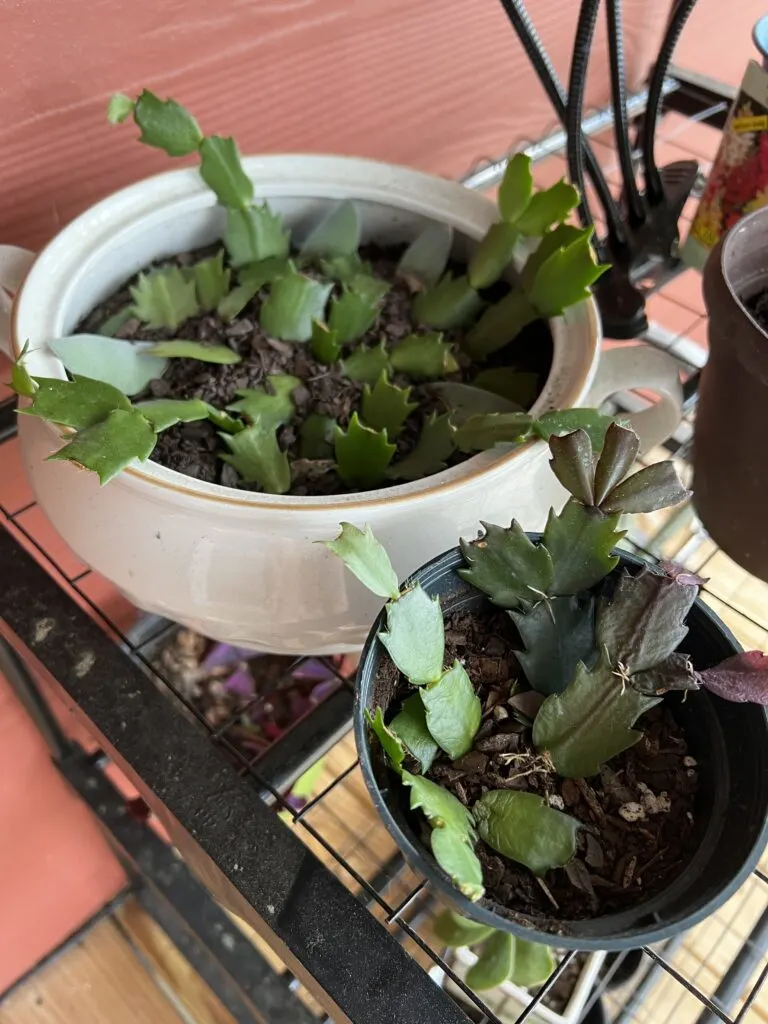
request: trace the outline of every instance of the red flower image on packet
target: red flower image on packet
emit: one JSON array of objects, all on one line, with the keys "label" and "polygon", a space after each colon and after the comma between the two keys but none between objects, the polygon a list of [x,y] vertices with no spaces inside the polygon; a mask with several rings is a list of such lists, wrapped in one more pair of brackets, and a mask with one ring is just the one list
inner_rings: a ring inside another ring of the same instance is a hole
[{"label": "red flower image on packet", "polygon": [[686,262],[693,266],[702,267],[709,252],[726,232],[743,216],[768,204],[768,73],[753,60],[749,66],[724,128],[722,140],[682,253]]}]

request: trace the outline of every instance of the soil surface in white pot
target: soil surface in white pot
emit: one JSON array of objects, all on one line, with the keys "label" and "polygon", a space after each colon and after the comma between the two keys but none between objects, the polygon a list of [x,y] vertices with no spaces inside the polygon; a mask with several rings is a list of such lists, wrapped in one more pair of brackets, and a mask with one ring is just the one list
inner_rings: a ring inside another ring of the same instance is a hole
[{"label": "soil surface in white pot", "polygon": [[[543,929],[558,932],[558,921],[580,920],[620,912],[658,893],[685,870],[695,845],[693,807],[699,779],[695,761],[689,756],[687,742],[667,703],[658,705],[639,719],[642,740],[605,764],[599,775],[587,780],[558,777],[548,756],[536,753],[531,740],[531,722],[544,698],[524,685],[525,676],[513,651],[523,646],[509,615],[487,603],[479,609],[445,614],[446,660],[462,662],[481,700],[484,714],[471,751],[453,763],[442,751],[426,774],[470,807],[488,790],[516,789],[533,793],[582,822],[575,859],[565,867],[547,871],[546,882],[522,865],[502,856],[479,839],[476,848],[481,863],[487,900],[501,916],[524,915]],[[392,709],[410,692],[407,683],[389,659],[383,660],[377,677],[375,704]],[[419,815],[412,816],[413,826],[428,841],[428,829]]]},{"label": "soil surface in white pot", "polygon": [[[309,344],[285,342],[269,336],[260,325],[260,312],[268,286],[251,299],[234,319],[227,321],[215,310],[190,317],[175,330],[149,328],[133,315],[110,333],[129,341],[187,340],[229,347],[242,361],[224,366],[186,358],[171,358],[167,371],[133,401],[157,398],[201,399],[222,410],[238,400],[237,391],[263,387],[269,375],[292,375],[304,383],[290,395],[296,409],[292,420],[278,429],[278,444],[288,455],[291,466],[290,494],[307,496],[349,493],[366,489],[360,485],[350,486],[339,477],[333,455],[333,433],[335,426],[347,429],[352,412],[360,410],[365,381],[349,379],[338,362],[328,366],[314,359]],[[524,328],[515,341],[478,367],[454,343],[451,350],[460,368],[438,379],[463,383],[473,383],[479,372],[506,367],[516,371],[491,387],[527,411],[541,392],[551,367],[552,341],[547,322],[539,320]],[[235,468],[220,458],[228,451],[213,423],[204,420],[173,426],[161,433],[150,459],[187,476],[220,485],[259,491],[259,485],[242,480]],[[364,349],[375,349],[383,338],[390,353],[408,336],[435,333],[419,324],[412,313],[413,296],[408,283],[396,275],[396,266],[406,247],[383,247],[362,245],[359,255],[374,276],[390,284],[372,328],[341,351],[341,359]],[[428,420],[446,412],[446,405],[431,388],[432,381],[420,381],[395,370],[389,382],[410,391],[409,401],[417,404],[404,421],[390,469],[414,452]],[[106,333],[105,324],[131,306],[130,280],[83,319],[76,331],[92,334]],[[145,273],[167,266],[187,267],[220,251],[220,246],[210,246],[146,268]],[[450,449],[445,459],[420,477],[466,460],[471,455]],[[503,280],[480,293],[488,303],[496,302],[510,290]],[[443,341],[453,343],[461,340],[461,331],[442,331]],[[302,263],[302,273],[320,278],[319,269]],[[389,475],[392,485],[413,477]],[[458,263],[450,268],[456,275],[466,272]],[[382,367],[370,377],[369,386],[374,386]],[[334,283],[334,294],[341,295],[341,284]]]}]

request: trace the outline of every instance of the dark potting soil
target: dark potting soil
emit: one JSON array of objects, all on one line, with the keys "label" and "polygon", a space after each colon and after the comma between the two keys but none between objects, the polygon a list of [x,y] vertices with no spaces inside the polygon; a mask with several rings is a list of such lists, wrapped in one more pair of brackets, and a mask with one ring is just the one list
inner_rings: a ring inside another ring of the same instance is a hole
[{"label": "dark potting soil", "polygon": [[768,334],[768,289],[765,289],[748,299],[744,300],[745,305],[759,325]]},{"label": "dark potting soil", "polygon": [[[151,398],[202,399],[222,410],[237,399],[236,391],[262,385],[269,374],[288,374],[300,378],[305,384],[291,395],[297,410],[293,421],[279,431],[279,442],[292,461],[292,495],[322,495],[347,493],[352,489],[337,476],[332,460],[310,460],[299,458],[299,425],[312,412],[332,417],[345,428],[353,411],[360,408],[363,385],[345,378],[336,367],[323,365],[313,358],[308,344],[289,343],[269,337],[259,326],[259,310],[266,292],[260,292],[230,324],[223,321],[215,312],[202,314],[186,321],[175,331],[149,329],[133,317],[117,330],[115,337],[138,341],[180,338],[228,346],[243,359],[235,365],[213,365],[190,359],[171,359],[163,377],[151,383],[147,393],[133,400]],[[166,467],[207,482],[258,491],[256,484],[243,484],[235,470],[217,456],[226,449],[211,422],[204,421],[174,426],[160,434],[151,459]],[[411,333],[429,333],[417,324],[411,313],[412,295],[407,285],[394,274],[404,247],[367,246],[360,249],[360,256],[371,263],[373,275],[392,283],[375,324],[354,347],[376,345],[384,335],[391,347]],[[522,372],[536,374],[535,396],[542,390],[551,366],[552,344],[548,326],[542,320],[527,327],[512,346],[485,365],[513,365]],[[411,400],[420,404],[407,420],[397,443],[396,461],[411,452],[419,439],[422,423],[432,411],[444,412],[444,406],[426,384],[416,383],[397,373],[391,379],[401,387],[412,386]],[[98,306],[78,326],[77,331],[97,334],[103,322],[130,303],[129,283]],[[184,266],[215,254],[216,246],[180,255],[162,264]],[[444,379],[468,383],[478,370],[465,357],[459,371]],[[488,298],[494,302],[507,288],[502,284],[489,291]],[[453,466],[470,456],[457,452],[448,463]],[[445,340],[457,340],[457,332],[443,332]]]},{"label": "dark potting soil", "polygon": [[[521,641],[509,616],[488,604],[477,610],[445,615],[446,661],[461,660],[483,704],[483,718],[472,750],[454,763],[442,753],[427,774],[470,807],[488,790],[517,789],[534,793],[582,822],[575,860],[565,868],[549,870],[544,881],[478,840],[477,852],[482,864],[487,906],[503,916],[528,922],[532,919],[545,930],[558,931],[558,922],[591,918],[625,910],[664,889],[682,871],[690,858],[694,823],[693,810],[698,781],[696,761],[689,757],[686,741],[669,708],[664,702],[642,716],[639,727],[645,735],[636,745],[611,760],[594,779],[559,779],[550,762],[533,749],[530,724],[544,697],[527,688],[513,649]],[[378,673],[374,703],[388,708],[393,693],[397,702],[407,694],[407,683],[388,660]],[[412,818],[417,829],[426,829],[421,819]]]}]

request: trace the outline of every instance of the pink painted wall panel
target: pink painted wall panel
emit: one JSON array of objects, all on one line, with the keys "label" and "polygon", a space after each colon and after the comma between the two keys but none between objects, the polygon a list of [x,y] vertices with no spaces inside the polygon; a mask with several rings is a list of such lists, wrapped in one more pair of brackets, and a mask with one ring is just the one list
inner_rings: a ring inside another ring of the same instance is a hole
[{"label": "pink painted wall panel", "polygon": [[53,766],[46,745],[4,678],[0,675],[0,907],[0,994],[111,899],[125,885],[125,874],[108,847],[90,810],[75,796]]},{"label": "pink painted wall panel", "polygon": [[[105,103],[113,90],[132,92],[146,85],[190,105],[208,132],[234,133],[245,151],[328,151],[368,156],[422,167],[446,176],[461,176],[478,156],[498,154],[520,140],[540,138],[554,122],[552,113],[497,0],[227,0],[92,0],[11,0],[0,5],[0,37],[3,41],[0,91],[0,241],[37,247],[93,200],[139,177],[168,167],[167,159],[134,143],[129,128],[109,129],[104,120]],[[670,0],[626,0],[627,60],[633,86],[645,76],[665,19]],[[529,8],[561,74],[567,74],[577,7],[575,0],[529,0]],[[608,93],[602,18],[592,61],[590,103],[603,103]]]}]

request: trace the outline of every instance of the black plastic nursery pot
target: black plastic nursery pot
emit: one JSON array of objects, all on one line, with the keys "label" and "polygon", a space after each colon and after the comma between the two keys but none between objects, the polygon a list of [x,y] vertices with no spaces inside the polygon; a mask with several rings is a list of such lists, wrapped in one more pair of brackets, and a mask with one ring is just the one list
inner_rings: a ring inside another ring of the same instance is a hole
[{"label": "black plastic nursery pot", "polygon": [[[518,913],[513,921],[488,899],[471,902],[452,885],[419,837],[420,817],[409,809],[408,792],[386,764],[376,741],[372,745],[364,712],[381,705],[386,722],[392,718],[400,701],[377,682],[380,667],[390,657],[377,635],[386,626],[383,610],[367,638],[359,668],[354,717],[355,736],[363,775],[377,811],[407,860],[462,915],[535,942],[582,950],[621,950],[660,941],[687,929],[720,908],[742,884],[757,864],[768,840],[768,712],[760,706],[727,702],[703,690],[688,695],[672,694],[665,696],[698,764],[699,783],[694,810],[696,846],[685,871],[661,891],[625,910],[588,919],[557,922],[557,930],[543,931],[535,921]],[[444,614],[481,607],[487,600],[456,573],[465,563],[458,547],[429,562],[410,577],[409,583],[419,582],[429,596],[439,596]],[[728,628],[698,599],[687,618],[689,632],[681,647],[700,671],[742,650]],[[621,552],[621,567],[640,569],[647,563]]]}]

